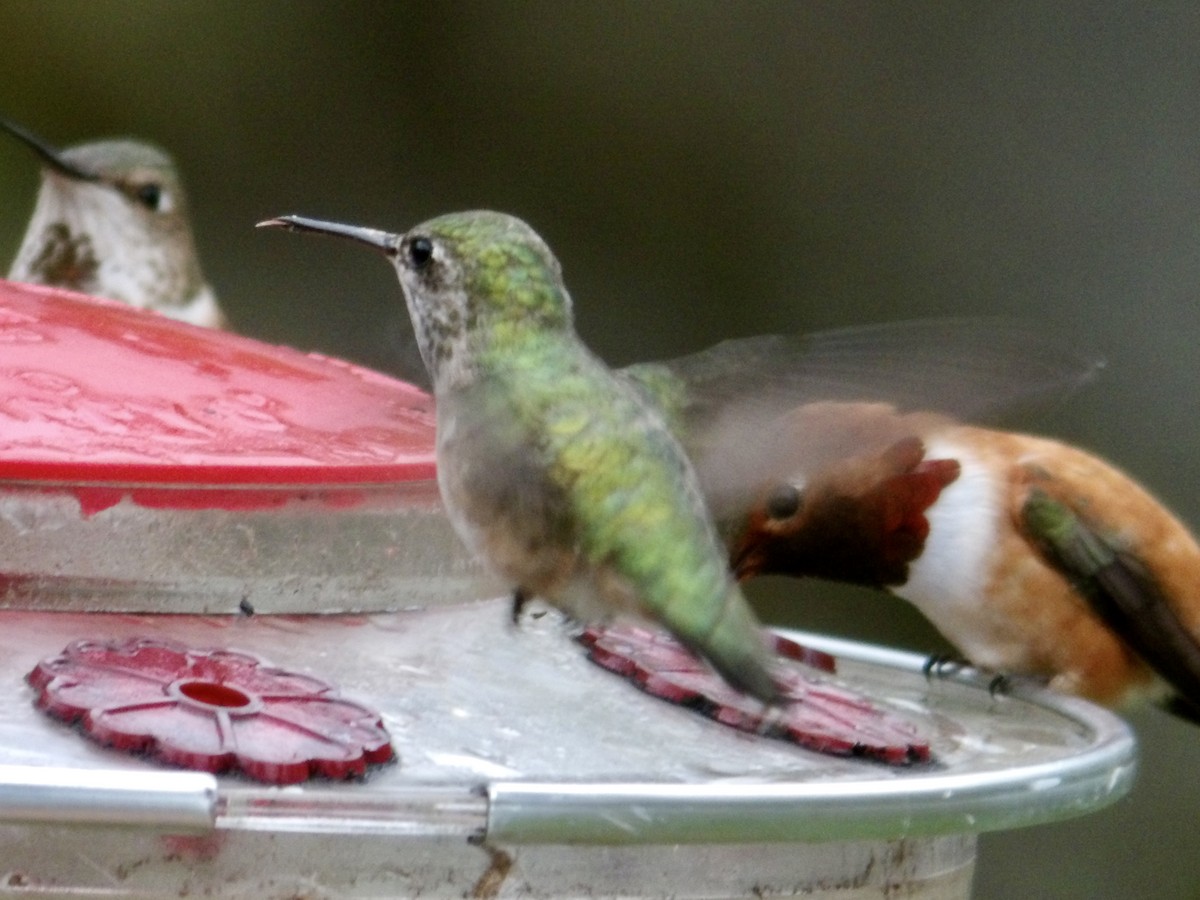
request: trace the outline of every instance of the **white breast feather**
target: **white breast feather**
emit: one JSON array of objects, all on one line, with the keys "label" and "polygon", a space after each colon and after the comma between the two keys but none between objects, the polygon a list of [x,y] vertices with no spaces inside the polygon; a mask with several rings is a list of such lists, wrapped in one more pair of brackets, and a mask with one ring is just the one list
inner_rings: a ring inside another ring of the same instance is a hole
[{"label": "white breast feather", "polygon": [[910,564],[910,579],[893,592],[912,603],[935,623],[939,629],[970,658],[976,658],[977,650],[972,640],[978,618],[982,593],[994,564],[991,558],[996,550],[1001,491],[994,476],[968,449],[949,440],[934,436],[927,441],[928,457],[957,459],[962,467],[959,477],[945,488],[926,514],[930,525],[930,531],[923,554]]}]

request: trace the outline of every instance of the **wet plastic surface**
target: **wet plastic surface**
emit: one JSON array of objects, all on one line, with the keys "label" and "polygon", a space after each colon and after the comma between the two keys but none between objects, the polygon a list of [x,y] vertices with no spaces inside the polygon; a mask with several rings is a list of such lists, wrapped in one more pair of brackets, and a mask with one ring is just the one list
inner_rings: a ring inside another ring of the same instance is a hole
[{"label": "wet plastic surface", "polygon": [[[512,628],[507,599],[372,616],[148,616],[0,611],[0,679],[13,687],[0,695],[0,858],[11,860],[0,874],[0,896],[33,894],[157,897],[172,895],[295,897],[467,896],[732,898],[777,894],[864,900],[898,895],[935,900],[969,897],[976,833],[1082,815],[1112,802],[1128,790],[1136,767],[1132,734],[1117,718],[1084,702],[1041,694],[992,697],[983,679],[927,680],[917,657],[798,634],[791,638],[837,655],[838,678],[852,690],[906,714],[927,738],[936,763],[905,767],[817,754],[782,741],[741,732],[657,699],[587,660],[585,651],[553,613]],[[134,636],[241,650],[337,684],[346,696],[379,710],[401,764],[369,768],[362,779],[273,787],[236,775],[200,775],[103,748],[40,713],[22,676],[39,662],[81,636],[117,643]]]},{"label": "wet plastic surface", "polygon": [[[0,673],[14,688],[0,695],[0,764],[163,771],[162,766],[98,747],[35,709],[33,689],[22,685],[26,672],[73,640],[120,641],[134,636],[240,650],[339,686],[344,695],[379,711],[402,764],[374,769],[362,784],[325,782],[281,792],[232,776],[219,777],[220,820],[228,827],[303,829],[411,831],[438,827],[442,810],[425,792],[455,804],[478,801],[480,789],[497,798],[469,826],[456,819],[456,829],[530,841],[546,826],[562,838],[595,842],[804,840],[988,830],[1048,820],[1098,807],[1127,791],[1134,771],[1134,743],[1128,728],[1106,712],[1067,698],[990,696],[985,685],[925,679],[917,662],[908,670],[840,657],[838,679],[852,689],[905,714],[927,739],[936,764],[897,768],[866,760],[819,755],[785,742],[740,732],[656,699],[592,663],[553,613],[512,629],[505,599],[410,612],[359,617],[194,617],[0,612]],[[605,808],[547,825],[557,803],[600,804]]]}]

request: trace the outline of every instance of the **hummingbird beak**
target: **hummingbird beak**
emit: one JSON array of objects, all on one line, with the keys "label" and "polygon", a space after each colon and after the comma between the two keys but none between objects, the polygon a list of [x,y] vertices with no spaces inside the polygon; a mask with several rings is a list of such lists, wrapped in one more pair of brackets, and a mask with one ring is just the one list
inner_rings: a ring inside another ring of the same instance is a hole
[{"label": "hummingbird beak", "polygon": [[314,219],[300,216],[289,215],[270,219],[257,223],[257,228],[283,228],[291,231],[316,233],[346,238],[370,246],[389,256],[394,256],[398,249],[400,236],[380,230]]},{"label": "hummingbird beak", "polygon": [[0,128],[19,140],[35,152],[47,166],[61,174],[78,181],[94,182],[100,180],[99,174],[81,169],[64,159],[59,151],[28,130],[8,120],[0,118]]},{"label": "hummingbird beak", "polygon": [[730,567],[736,581],[743,582],[760,574],[764,567],[761,549],[747,532],[732,549],[730,556]]}]

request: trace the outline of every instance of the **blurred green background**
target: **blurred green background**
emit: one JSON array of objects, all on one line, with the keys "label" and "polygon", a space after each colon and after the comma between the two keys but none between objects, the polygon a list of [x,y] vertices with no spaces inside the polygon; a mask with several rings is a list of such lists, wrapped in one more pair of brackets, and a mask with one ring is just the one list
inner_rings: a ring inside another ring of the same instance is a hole
[{"label": "blurred green background", "polygon": [[[1100,380],[1064,404],[1018,424],[1089,446],[1136,474],[1189,522],[1200,523],[1197,368],[1200,357],[1200,8],[1193,4],[623,3],[492,3],[72,2],[0,4],[0,111],[61,145],[124,133],[153,139],[172,151],[186,176],[204,265],[238,331],[270,341],[335,353],[400,373],[415,360],[391,268],[357,247],[252,230],[269,215],[296,212],[398,230],[439,212],[487,206],[524,216],[548,239],[564,264],[583,338],[613,364],[684,353],[732,336],[961,313],[1015,314],[1070,328],[1110,361]],[[1151,710],[1133,715],[1143,746],[1143,772],[1131,797],[1097,815],[1063,824],[983,837],[977,879],[979,898],[1200,897],[1200,732]],[[944,645],[902,602],[871,593],[778,583],[755,586],[756,601],[774,621],[929,651]],[[14,254],[33,200],[38,168],[16,142],[0,140],[0,270]]]}]

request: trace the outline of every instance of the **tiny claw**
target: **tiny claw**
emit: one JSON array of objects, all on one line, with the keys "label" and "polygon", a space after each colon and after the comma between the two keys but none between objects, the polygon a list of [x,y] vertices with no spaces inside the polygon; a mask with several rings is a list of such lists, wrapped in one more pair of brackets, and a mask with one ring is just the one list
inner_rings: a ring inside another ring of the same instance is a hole
[{"label": "tiny claw", "polygon": [[988,684],[988,691],[989,695],[993,700],[1002,695],[1007,696],[1010,692],[1013,686],[1013,681],[1009,675],[1001,673],[992,677]]},{"label": "tiny claw", "polygon": [[516,588],[513,592],[511,608],[511,625],[514,627],[519,627],[521,618],[533,598],[521,588]]},{"label": "tiny claw", "polygon": [[970,661],[946,652],[929,655],[922,667],[922,672],[927,681],[937,678],[947,678],[952,677],[971,667]]}]

